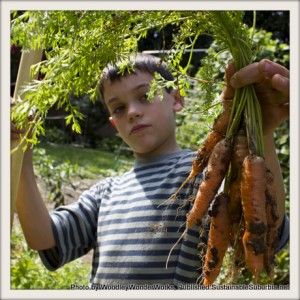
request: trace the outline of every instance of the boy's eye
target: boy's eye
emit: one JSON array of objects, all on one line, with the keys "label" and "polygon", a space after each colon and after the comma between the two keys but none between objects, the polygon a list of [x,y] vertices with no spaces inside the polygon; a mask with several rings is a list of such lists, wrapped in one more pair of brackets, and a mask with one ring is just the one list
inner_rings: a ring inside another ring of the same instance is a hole
[{"label": "boy's eye", "polygon": [[113,109],[112,113],[115,114],[121,113],[124,109],[124,106],[117,106],[117,107]]},{"label": "boy's eye", "polygon": [[145,93],[141,95],[140,98],[141,101],[148,101],[148,95],[149,94]]}]

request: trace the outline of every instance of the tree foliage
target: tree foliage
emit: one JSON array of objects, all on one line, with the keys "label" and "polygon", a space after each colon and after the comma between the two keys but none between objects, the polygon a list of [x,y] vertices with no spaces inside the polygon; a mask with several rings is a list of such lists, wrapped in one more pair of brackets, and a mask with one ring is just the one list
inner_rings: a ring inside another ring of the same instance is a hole
[{"label": "tree foliage", "polygon": [[[77,106],[72,104],[70,100],[70,94],[77,96],[88,94],[93,102],[98,96],[96,84],[103,70],[108,63],[115,63],[120,60],[127,58],[138,51],[138,42],[145,37],[149,31],[154,29],[158,32],[163,32],[167,26],[172,26],[173,32],[171,45],[169,51],[164,53],[163,58],[178,79],[176,83],[180,88],[183,95],[190,86],[187,77],[191,63],[192,51],[185,67],[181,65],[182,58],[187,49],[192,50],[199,37],[205,35],[212,35],[222,47],[226,41],[213,11],[27,11],[21,14],[16,12],[12,13],[11,30],[11,43],[22,47],[23,52],[38,48],[44,49],[46,59],[33,67],[32,71],[38,72],[43,76],[43,80],[34,81],[30,84],[25,85],[23,91],[25,100],[13,109],[12,117],[19,126],[23,125],[30,110],[36,109],[36,117],[31,125],[37,130],[31,142],[36,142],[36,135],[43,133],[43,122],[48,112],[51,107],[63,108],[67,112],[66,123],[71,125],[73,130],[79,133],[81,132],[79,121],[83,116]],[[229,11],[224,13],[231,21],[230,28],[241,31],[247,39],[247,25],[243,23],[243,11]],[[234,57],[235,48],[230,49]]]}]

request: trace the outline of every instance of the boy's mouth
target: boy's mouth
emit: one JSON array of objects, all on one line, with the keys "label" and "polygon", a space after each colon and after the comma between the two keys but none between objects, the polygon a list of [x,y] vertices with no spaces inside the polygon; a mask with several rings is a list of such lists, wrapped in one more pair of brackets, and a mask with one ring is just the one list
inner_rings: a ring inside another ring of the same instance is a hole
[{"label": "boy's mouth", "polygon": [[144,130],[145,129],[151,126],[149,125],[142,124],[138,124],[134,126],[133,126],[130,132],[130,134],[134,134]]}]

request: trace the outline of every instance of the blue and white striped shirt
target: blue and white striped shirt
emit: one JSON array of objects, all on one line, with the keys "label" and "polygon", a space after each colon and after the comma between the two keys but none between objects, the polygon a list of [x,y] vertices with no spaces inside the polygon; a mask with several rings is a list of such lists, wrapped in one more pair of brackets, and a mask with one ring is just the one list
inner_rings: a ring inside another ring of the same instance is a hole
[{"label": "blue and white striped shirt", "polygon": [[107,178],[95,185],[89,190],[83,193],[79,200],[72,204],[60,207],[51,213],[53,229],[57,245],[54,249],[40,251],[41,258],[48,269],[53,270],[87,253],[90,249],[94,250],[90,284],[152,284],[156,283],[163,284],[195,283],[201,272],[198,245],[201,241],[199,234],[199,227],[194,226],[177,245],[172,252],[166,269],[167,258],[172,247],[180,237],[185,228],[186,215],[190,209],[191,203],[188,198],[198,187],[202,175],[194,182],[186,185],[175,200],[161,204],[177,191],[181,184],[188,176],[195,153],[186,150],[176,153],[163,155],[150,159],[138,159],[134,168],[121,176]]},{"label": "blue and white striped shirt", "polygon": [[[71,261],[86,254],[93,248],[93,260],[90,281],[90,285],[126,285],[130,284],[141,285],[147,284],[176,285],[187,283],[195,283],[201,274],[201,263],[199,253],[204,250],[200,245],[205,245],[207,239],[208,221],[200,231],[200,226],[193,226],[176,246],[172,252],[166,269],[167,259],[171,249],[181,236],[185,228],[186,215],[191,207],[190,195],[195,195],[202,178],[202,173],[195,180],[185,185],[174,201],[165,202],[180,186],[189,174],[195,153],[186,150],[176,153],[168,154],[149,159],[138,159],[133,169],[120,176],[108,178],[91,187],[88,191],[84,192],[78,201],[69,205],[60,207],[51,213],[52,225],[57,247],[39,252],[42,261],[49,270],[54,270]],[[288,239],[288,222],[284,222],[284,237],[281,242],[281,248]]]}]

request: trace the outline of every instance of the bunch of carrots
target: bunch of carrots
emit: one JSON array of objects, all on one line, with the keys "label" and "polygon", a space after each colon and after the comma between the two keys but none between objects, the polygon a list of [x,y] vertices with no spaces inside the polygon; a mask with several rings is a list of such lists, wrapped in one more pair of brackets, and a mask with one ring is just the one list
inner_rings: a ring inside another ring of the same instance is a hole
[{"label": "bunch of carrots", "polygon": [[[203,145],[199,149],[193,163],[191,172],[176,194],[183,187],[185,183],[204,171],[204,178],[200,185],[191,210],[187,216],[186,227],[181,237],[193,226],[200,222],[208,212],[211,219],[207,248],[203,269],[204,285],[212,285],[221,271],[223,259],[228,248],[232,246],[235,252],[235,266],[240,267],[245,265],[254,276],[256,283],[262,270],[266,270],[272,281],[274,273],[275,251],[278,233],[276,222],[278,218],[276,195],[272,172],[266,168],[264,158],[252,152],[248,145],[248,140],[243,119],[237,132],[231,137],[226,137],[231,109],[229,108],[221,113],[216,119],[211,131]],[[225,179],[225,186],[223,191],[219,192],[221,185]]]},{"label": "bunch of carrots", "polygon": [[[229,246],[233,246],[235,253],[234,262],[237,267],[241,267],[245,264],[257,282],[261,272],[264,268],[272,281],[274,273],[275,252],[277,237],[276,222],[278,218],[276,195],[272,172],[266,168],[264,158],[251,152],[248,145],[246,132],[241,122],[242,126],[232,138],[221,137],[219,141],[214,141],[215,145],[210,154],[203,154],[203,149],[214,134],[214,131],[221,132],[225,129],[214,126],[205,143],[199,150],[193,164],[201,168],[205,168],[205,178],[201,183],[192,208],[187,218],[186,230],[201,220],[208,211],[211,221],[207,249],[203,268],[204,285],[211,285],[219,274],[224,256]],[[224,191],[217,193],[224,179],[225,181]],[[211,211],[208,208],[214,199]],[[191,173],[195,174],[195,169]],[[220,124],[216,121],[215,125]]]},{"label": "bunch of carrots", "polygon": [[[176,196],[184,185],[198,174],[204,172],[204,178],[200,185],[191,210],[187,216],[186,228],[178,242],[189,229],[204,218],[207,212],[211,221],[206,253],[203,267],[204,285],[210,285],[214,283],[221,270],[223,259],[229,247],[233,247],[235,268],[246,266],[253,275],[256,283],[258,282],[260,273],[265,269],[272,283],[274,274],[275,251],[277,240],[277,228],[276,223],[278,219],[276,196],[272,172],[265,166],[260,105],[255,93],[254,86],[250,85],[236,90],[231,104],[225,106],[221,114],[217,117],[207,138],[198,151],[193,163],[190,174],[176,193],[172,197]],[[232,16],[227,12],[216,11],[210,13],[207,18],[207,22],[213,22],[215,30],[215,37],[221,39],[222,44],[226,44],[233,57],[235,65],[237,70],[251,63],[253,58],[251,39],[246,35],[244,30],[237,30],[237,24],[232,24]],[[219,192],[223,182],[225,182],[223,191]]]}]

